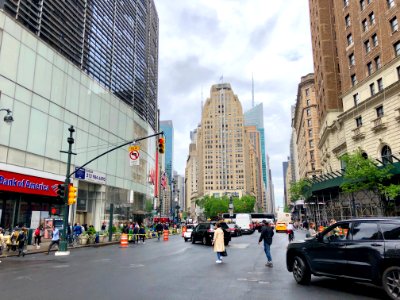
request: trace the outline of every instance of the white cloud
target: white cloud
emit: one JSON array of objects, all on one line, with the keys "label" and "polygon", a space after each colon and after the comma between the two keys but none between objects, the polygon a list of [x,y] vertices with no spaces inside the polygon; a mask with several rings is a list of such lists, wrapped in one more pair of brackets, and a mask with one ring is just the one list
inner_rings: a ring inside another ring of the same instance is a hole
[{"label": "white cloud", "polygon": [[270,158],[277,205],[282,205],[283,187],[282,162],[287,159],[289,153],[290,123],[290,107],[295,101],[297,94],[297,86],[302,76],[312,72],[312,57],[308,5],[308,0],[267,1],[263,0],[155,0],[160,22],[159,75],[159,103],[162,120],[173,120],[175,133],[174,148],[174,169],[183,175],[190,141],[189,132],[195,129],[201,118],[201,101],[207,98],[212,84],[218,83],[220,76],[224,74],[224,81],[231,83],[234,92],[239,98],[245,111],[251,107],[251,77],[253,72],[255,83],[255,103],[263,102],[266,139],[266,145]]}]

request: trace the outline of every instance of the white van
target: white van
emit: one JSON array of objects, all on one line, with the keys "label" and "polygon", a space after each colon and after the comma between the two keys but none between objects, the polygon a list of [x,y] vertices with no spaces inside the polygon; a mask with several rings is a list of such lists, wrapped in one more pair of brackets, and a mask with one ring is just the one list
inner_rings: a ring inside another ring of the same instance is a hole
[{"label": "white van", "polygon": [[236,216],[236,223],[241,229],[242,233],[250,233],[250,234],[254,232],[254,228],[253,227],[251,214],[241,213],[237,213]]}]

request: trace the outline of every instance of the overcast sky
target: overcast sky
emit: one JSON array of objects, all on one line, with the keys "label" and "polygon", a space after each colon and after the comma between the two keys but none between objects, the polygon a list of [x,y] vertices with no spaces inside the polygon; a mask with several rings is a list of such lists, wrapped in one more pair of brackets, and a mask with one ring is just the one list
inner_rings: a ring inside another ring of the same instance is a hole
[{"label": "overcast sky", "polygon": [[174,127],[174,168],[180,175],[184,175],[190,137],[190,131],[196,128],[201,119],[201,101],[209,97],[211,85],[218,83],[222,74],[225,82],[230,83],[234,92],[238,96],[244,111],[251,109],[251,80],[253,72],[255,91],[255,104],[263,102],[266,149],[270,159],[277,207],[283,204],[283,183],[282,162],[286,160],[289,153],[291,115],[290,107],[295,103],[298,85],[301,77],[313,71],[308,5],[308,0],[287,0],[283,1],[263,0],[155,0],[159,18],[159,92],[158,97],[162,120],[172,120]]}]

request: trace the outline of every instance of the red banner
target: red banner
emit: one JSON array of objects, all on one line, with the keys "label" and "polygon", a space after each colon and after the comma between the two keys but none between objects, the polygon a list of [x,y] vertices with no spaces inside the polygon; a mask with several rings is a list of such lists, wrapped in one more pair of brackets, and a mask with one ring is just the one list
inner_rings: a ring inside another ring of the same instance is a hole
[{"label": "red banner", "polygon": [[31,194],[43,195],[48,196],[57,196],[57,192],[58,184],[62,184],[63,182],[55,180],[42,178],[23,174],[16,173],[0,170],[0,191],[7,191],[20,193]]}]

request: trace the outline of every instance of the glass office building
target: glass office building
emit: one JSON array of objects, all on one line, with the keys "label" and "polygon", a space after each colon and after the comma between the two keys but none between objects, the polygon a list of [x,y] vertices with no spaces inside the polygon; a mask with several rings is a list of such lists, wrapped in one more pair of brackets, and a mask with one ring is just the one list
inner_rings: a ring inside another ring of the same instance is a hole
[{"label": "glass office building", "polygon": [[153,0],[67,0],[63,1],[41,0],[1,0],[0,4],[6,13],[12,16],[26,28],[31,31],[99,83],[129,105],[134,107],[135,111],[156,130],[157,122],[158,38],[158,16]]},{"label": "glass office building", "polygon": [[[65,180],[67,155],[59,150],[68,150],[68,129],[72,124],[75,128],[71,172],[91,159],[112,148],[138,137],[144,137],[155,133],[156,110],[148,119],[150,107],[146,97],[149,93],[149,74],[153,72],[156,79],[157,54],[150,60],[147,43],[151,35],[148,29],[151,22],[143,14],[155,9],[151,1],[46,1],[24,0],[16,1],[0,0],[0,60],[0,108],[11,109],[14,115],[12,125],[0,122],[0,226],[9,228],[21,223],[34,228],[53,212],[53,218],[61,215],[65,205],[57,199],[57,185]],[[154,198],[154,186],[149,181],[149,176],[154,173],[156,145],[154,137],[140,142],[140,160],[138,165],[130,166],[128,146],[116,150],[94,161],[71,178],[78,189],[77,203],[70,208],[70,222],[93,224],[98,231],[103,222],[109,223],[110,203],[114,204],[114,225],[134,219],[144,212],[146,201]],[[95,23],[100,16],[113,24],[113,31],[105,32],[107,25]],[[136,47],[144,47],[147,54],[144,59],[135,60],[139,53],[131,52]],[[138,38],[138,32],[146,28],[144,41],[123,41],[129,38]],[[104,5],[115,4],[110,12]],[[137,19],[138,15],[143,17],[142,22]],[[157,24],[151,30],[158,31]],[[129,66],[122,70],[124,64]],[[153,88],[154,97],[157,90]],[[125,4],[124,9],[119,6]]]},{"label": "glass office building", "polygon": [[166,138],[165,147],[165,167],[168,178],[168,182],[171,183],[173,176],[173,160],[174,138],[174,132],[173,123],[170,119],[165,121],[160,121],[160,129],[164,132],[165,140]]}]

